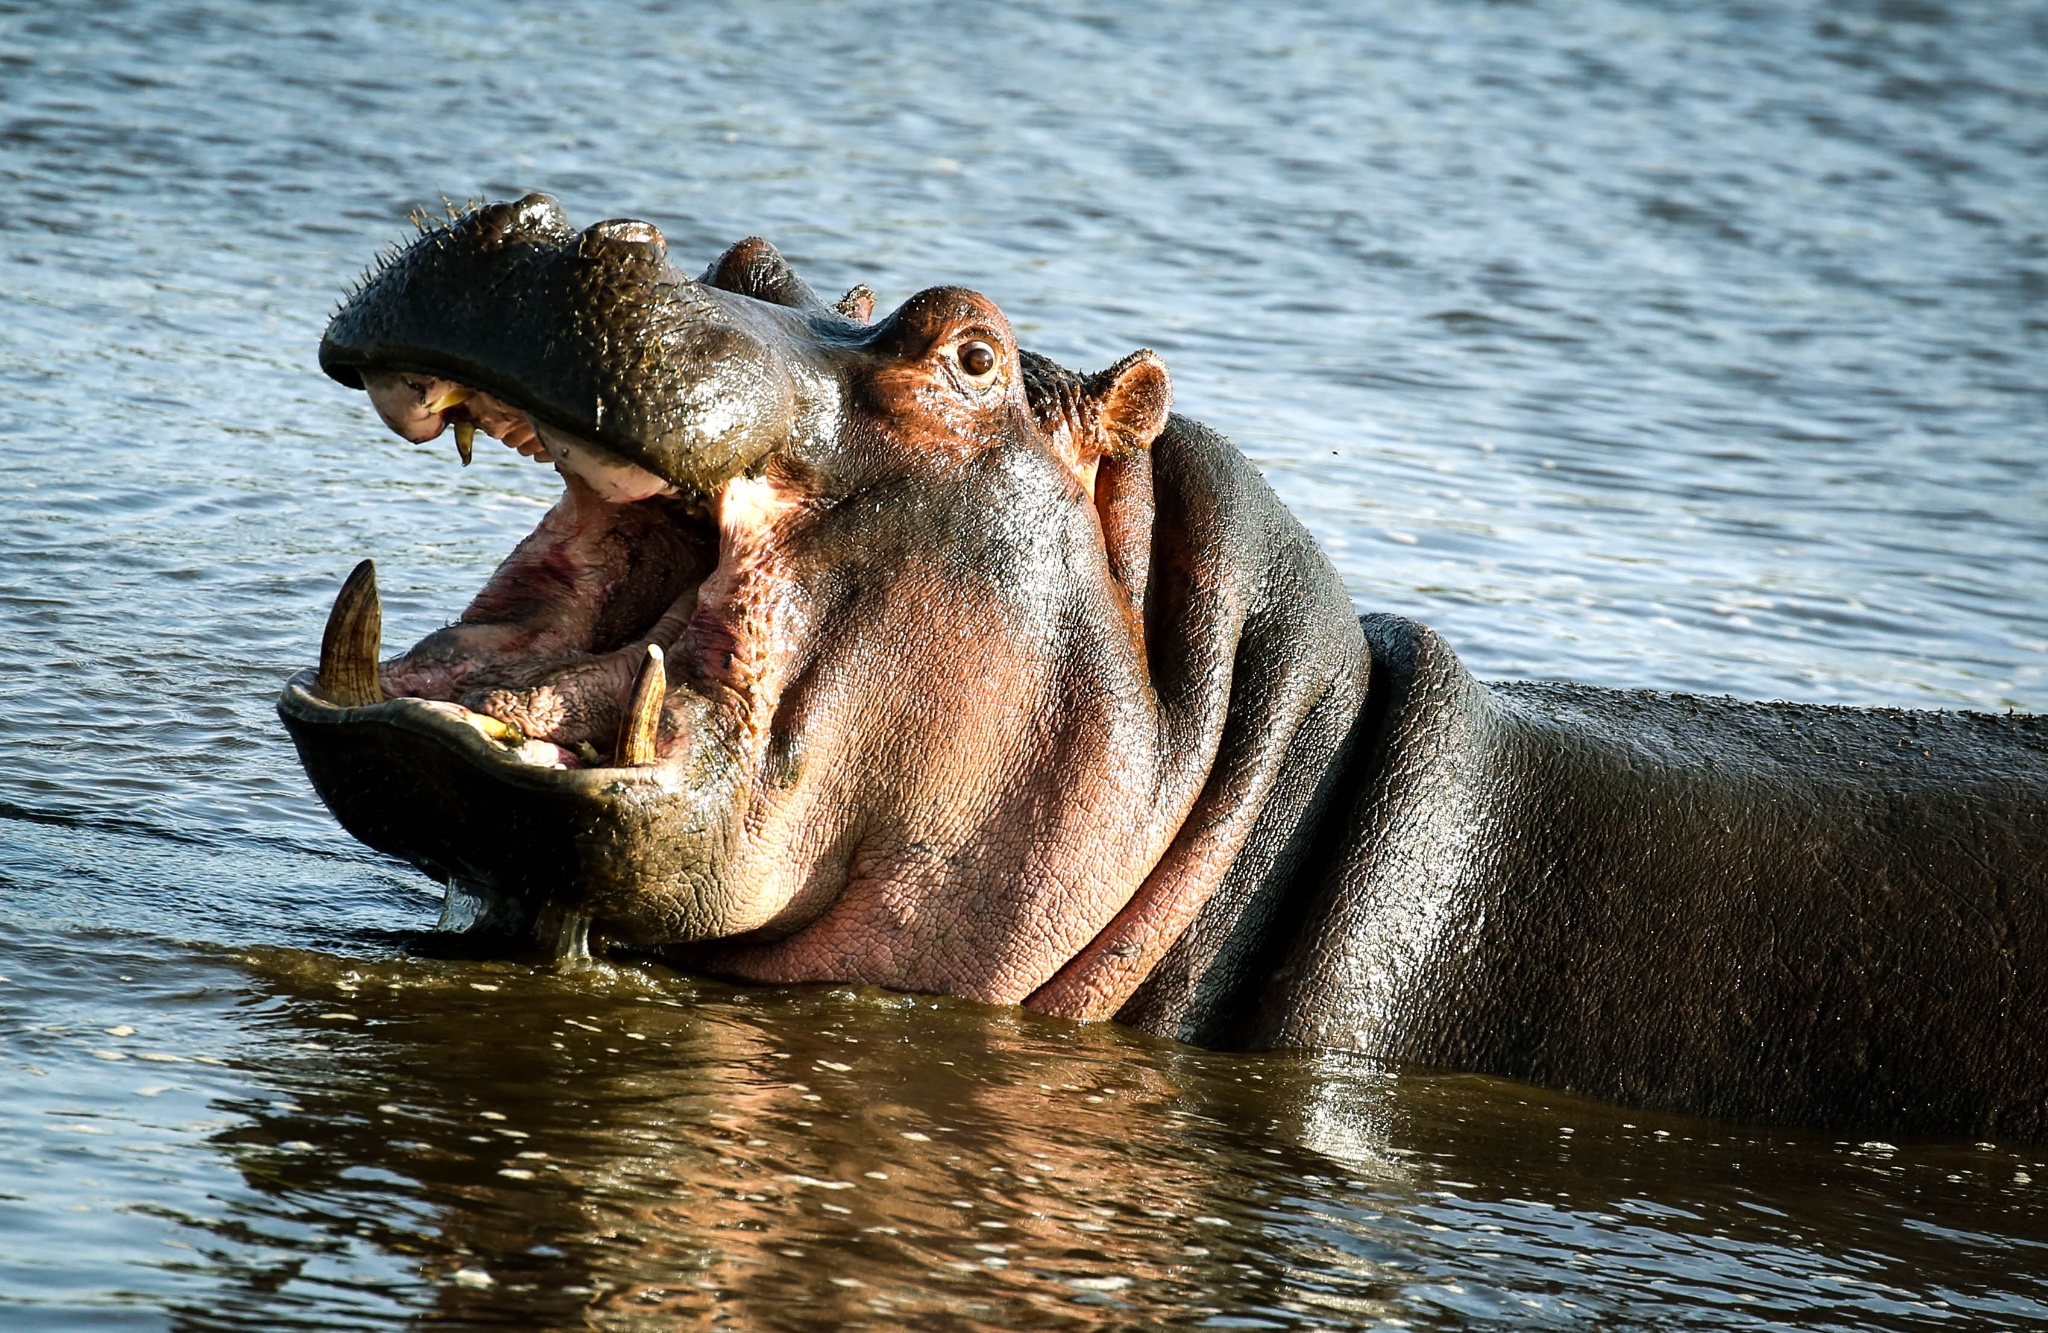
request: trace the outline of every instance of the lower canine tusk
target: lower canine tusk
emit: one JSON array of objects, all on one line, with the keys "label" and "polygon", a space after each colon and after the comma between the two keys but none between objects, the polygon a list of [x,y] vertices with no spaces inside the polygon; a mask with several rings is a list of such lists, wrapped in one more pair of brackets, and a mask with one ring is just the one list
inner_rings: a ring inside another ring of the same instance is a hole
[{"label": "lower canine tusk", "polygon": [[634,685],[620,733],[614,762],[616,766],[634,766],[651,764],[656,761],[660,718],[667,687],[663,653],[659,646],[650,644]]},{"label": "lower canine tusk", "polygon": [[454,435],[461,463],[465,467],[471,464],[473,456],[473,443],[476,427],[474,422],[467,420],[454,422]]},{"label": "lower canine tusk", "polygon": [[355,567],[338,593],[323,634],[318,683],[330,700],[348,708],[383,701],[377,661],[381,638],[381,609],[373,560],[365,559]]}]

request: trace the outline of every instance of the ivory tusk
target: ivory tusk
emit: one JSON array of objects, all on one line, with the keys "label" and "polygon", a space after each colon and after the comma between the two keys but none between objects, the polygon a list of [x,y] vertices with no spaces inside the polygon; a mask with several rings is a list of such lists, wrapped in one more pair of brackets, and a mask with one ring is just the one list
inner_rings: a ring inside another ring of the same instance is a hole
[{"label": "ivory tusk", "polygon": [[636,679],[621,729],[614,759],[615,766],[635,766],[651,764],[656,761],[660,719],[667,688],[663,653],[659,646],[650,644]]},{"label": "ivory tusk", "polygon": [[378,673],[378,655],[381,639],[381,606],[372,559],[365,559],[356,566],[340,588],[323,633],[318,682],[324,693],[337,704],[351,708],[384,700]]}]

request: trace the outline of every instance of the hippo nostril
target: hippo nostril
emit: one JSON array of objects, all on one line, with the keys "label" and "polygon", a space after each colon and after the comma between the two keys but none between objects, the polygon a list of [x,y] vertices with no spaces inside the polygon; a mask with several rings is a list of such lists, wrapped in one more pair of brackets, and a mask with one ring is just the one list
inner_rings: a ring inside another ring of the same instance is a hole
[{"label": "hippo nostril", "polygon": [[666,242],[660,230],[651,223],[632,219],[611,219],[594,224],[584,231],[579,247],[579,253],[587,257],[609,256],[642,258],[648,257],[658,261],[666,259]]},{"label": "hippo nostril", "polygon": [[477,210],[466,223],[488,238],[500,241],[508,239],[563,241],[573,234],[566,214],[557,200],[543,193],[533,192],[516,201],[495,203]]},{"label": "hippo nostril", "polygon": [[513,229],[525,233],[556,239],[566,239],[571,230],[567,214],[559,202],[553,196],[539,192],[530,192],[513,204]]}]

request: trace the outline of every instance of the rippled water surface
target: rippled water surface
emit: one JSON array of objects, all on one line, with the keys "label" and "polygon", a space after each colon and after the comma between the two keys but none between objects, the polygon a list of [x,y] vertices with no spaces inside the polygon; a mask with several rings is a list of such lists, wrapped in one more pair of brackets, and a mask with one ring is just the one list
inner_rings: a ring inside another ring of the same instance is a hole
[{"label": "rippled water surface", "polygon": [[1147,344],[1172,364],[1180,406],[1233,436],[1332,552],[1360,605],[1433,623],[1481,673],[1858,703],[2048,709],[2048,5],[2027,3],[1155,5],[1115,18],[1064,5],[687,6],[0,4],[0,1215],[0,1323],[27,1328],[902,1326],[2009,1328],[2048,1320],[2048,1153],[2014,1144],[1856,1143],[1606,1108],[1507,1083],[1305,1058],[1216,1057],[1119,1032],[876,992],[735,990],[633,965],[556,975],[426,948],[433,885],[351,842],[312,799],[270,709],[282,676],[308,661],[339,576],[365,553],[380,559],[391,644],[447,618],[551,498],[553,478],[498,452],[471,469],[397,441],[312,365],[319,329],[343,285],[422,203],[551,189],[579,222],[628,213],[660,222],[678,259],[764,233],[823,287],[970,284],[998,300],[1033,347],[1090,369]]}]

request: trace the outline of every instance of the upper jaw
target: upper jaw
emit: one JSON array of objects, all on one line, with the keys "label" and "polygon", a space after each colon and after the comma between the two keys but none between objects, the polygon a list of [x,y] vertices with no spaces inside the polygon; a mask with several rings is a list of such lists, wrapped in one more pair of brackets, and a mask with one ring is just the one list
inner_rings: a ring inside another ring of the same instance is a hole
[{"label": "upper jaw", "polygon": [[[819,361],[819,329],[830,319],[687,279],[667,263],[665,241],[650,223],[614,220],[575,233],[554,201],[533,194],[515,203],[489,205],[429,229],[373,272],[336,313],[323,337],[319,362],[330,376],[355,388],[381,373],[431,377],[519,408],[535,425],[697,494],[708,494],[785,441],[794,423],[816,409],[808,400],[831,382]],[[401,434],[436,430],[433,413],[423,411]]]},{"label": "upper jaw", "polygon": [[471,460],[474,434],[480,428],[487,434],[581,479],[597,497],[615,504],[631,503],[678,489],[672,482],[583,437],[554,426],[522,408],[454,380],[430,373],[364,368],[360,376],[379,415],[393,431],[411,442],[421,443],[437,438],[450,426],[454,427],[458,453],[465,467]]}]

